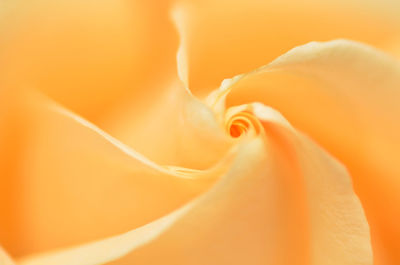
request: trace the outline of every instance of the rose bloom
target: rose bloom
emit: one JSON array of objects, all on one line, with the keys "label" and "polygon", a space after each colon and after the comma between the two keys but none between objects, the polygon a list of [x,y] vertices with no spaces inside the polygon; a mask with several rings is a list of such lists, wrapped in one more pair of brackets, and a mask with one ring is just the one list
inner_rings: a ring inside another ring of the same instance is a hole
[{"label": "rose bloom", "polygon": [[230,265],[256,264],[281,265],[400,265],[400,3],[396,0],[327,0],[211,0],[167,1],[123,0],[3,0],[0,4],[0,265],[93,265],[97,264]]}]

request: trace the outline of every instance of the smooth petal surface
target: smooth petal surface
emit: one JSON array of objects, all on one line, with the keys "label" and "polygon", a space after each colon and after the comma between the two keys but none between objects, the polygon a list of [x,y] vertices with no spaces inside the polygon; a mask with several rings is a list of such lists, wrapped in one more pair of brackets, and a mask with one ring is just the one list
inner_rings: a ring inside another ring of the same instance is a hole
[{"label": "smooth petal surface", "polygon": [[279,110],[290,120],[293,125],[306,133],[321,144],[348,167],[353,178],[355,187],[363,203],[371,228],[377,260],[383,264],[397,264],[400,259],[397,239],[400,235],[398,223],[400,219],[399,203],[400,205],[399,156],[400,142],[398,136],[400,132],[400,109],[398,103],[400,99],[400,63],[387,55],[363,44],[342,40],[323,43],[312,43],[295,48],[266,66],[249,74],[239,76],[225,81],[221,89],[231,90],[228,99],[228,106],[254,101],[260,101]]},{"label": "smooth petal surface", "polygon": [[[283,118],[279,119],[279,115],[273,110],[260,104],[253,104],[254,112],[263,124],[267,134],[273,135],[279,144],[278,148],[293,161],[286,167],[291,167],[303,183],[308,213],[310,237],[310,264],[372,264],[373,262],[369,231],[368,225],[360,202],[353,190],[350,176],[348,175],[347,170],[308,138],[292,129]],[[281,120],[280,125],[275,122]]]},{"label": "smooth petal surface", "polygon": [[[227,168],[229,161],[222,160],[225,153],[220,154],[216,165],[204,171],[156,164],[128,147],[87,121],[37,93],[26,90],[10,90],[8,97],[2,99],[9,112],[0,112],[9,116],[3,120],[7,134],[2,135],[1,142],[12,153],[2,158],[1,186],[6,192],[1,194],[2,216],[1,224],[2,242],[13,255],[18,256],[80,243],[124,232],[146,224],[174,210],[208,188]],[[165,131],[177,129],[183,135],[178,139],[186,148],[197,147],[200,153],[205,148],[216,149],[204,140],[202,149],[193,137],[204,132],[194,125],[211,130],[208,126],[213,121],[200,109],[205,106],[198,102],[177,101],[187,107],[187,112],[182,112],[169,120],[169,127]],[[172,119],[179,120],[183,125],[175,124]]]},{"label": "smooth petal surface", "polygon": [[[127,257],[127,264],[155,264],[159,263],[172,264],[189,264],[184,262],[185,260],[191,264],[204,264],[203,262],[212,258],[197,251],[196,246],[192,244],[188,245],[192,240],[207,240],[207,235],[205,234],[200,238],[192,237],[193,233],[192,228],[186,227],[187,219],[201,230],[203,226],[209,227],[215,222],[219,223],[219,219],[208,219],[207,216],[201,217],[202,211],[208,211],[206,206],[210,207],[210,204],[217,202],[213,198],[222,196],[222,201],[210,209],[215,215],[224,214],[231,209],[232,205],[221,212],[218,211],[222,205],[227,200],[234,199],[240,201],[241,194],[236,194],[237,198],[231,196],[232,185],[226,185],[233,181],[234,185],[239,176],[232,172],[219,181],[218,188],[214,188],[194,201],[175,212],[163,218],[167,223],[167,230],[162,235],[163,229],[158,229],[162,223],[166,223],[162,219],[148,225],[150,233],[159,232],[152,242],[148,242],[143,246],[136,244],[136,241],[141,242],[149,233],[139,234],[140,229],[147,229],[144,227],[118,237],[107,239],[101,242],[97,242],[91,245],[64,252],[52,254],[45,256],[26,260],[22,264],[26,265],[35,264],[70,264],[63,261],[77,261],[77,264],[99,264],[98,254],[103,244],[107,244],[108,251],[112,249],[109,261],[112,261],[116,257],[113,257],[114,251],[121,253],[121,249],[128,249],[129,240],[131,246],[136,245],[137,250],[133,252],[136,257]],[[248,171],[253,169],[247,166],[247,158],[250,158],[250,164],[253,165],[264,158],[263,153],[263,146],[262,142],[258,140],[257,142],[249,145],[239,152],[238,164],[235,172],[239,173],[242,170]],[[181,247],[191,248],[194,253],[176,252],[170,252],[170,247],[175,248],[174,243]],[[174,237],[180,237],[172,240],[167,238],[167,243],[165,239],[171,232]],[[88,256],[88,260],[80,261],[81,256]],[[213,258],[218,258],[222,253],[216,252]],[[232,179],[228,178],[231,174],[235,174],[236,178]],[[224,192],[229,192],[228,198],[224,197]],[[259,235],[259,240],[266,242],[267,238],[262,239]],[[105,259],[99,262],[101,264],[108,260]],[[248,256],[243,254],[242,260]],[[255,215],[254,209],[249,209]],[[261,222],[261,220],[253,220],[257,222]],[[196,254],[196,257],[189,255]],[[268,188],[268,186],[263,186],[263,188]],[[247,251],[252,251],[250,247]],[[257,205],[263,207],[263,204]],[[227,258],[226,253],[223,256]],[[204,257],[200,259],[199,255]],[[161,244],[161,246],[152,246],[157,245]],[[251,233],[250,237],[254,236]],[[239,188],[235,185],[233,187]],[[239,222],[243,225],[245,223]],[[165,255],[168,256],[167,260]]]},{"label": "smooth petal surface", "polygon": [[[258,107],[255,111],[256,115],[261,118],[266,130],[264,135],[244,140],[240,145],[235,161],[230,169],[212,188],[196,199],[173,213],[134,231],[78,248],[62,251],[25,260],[22,265],[68,264],[73,263],[79,265],[102,264],[121,256],[122,258],[110,264],[223,264],[270,264],[274,265],[301,264],[346,264],[372,264],[368,227],[359,202],[352,190],[349,176],[343,168],[313,143],[296,133],[276,112],[264,107]],[[128,250],[133,250],[129,256],[122,257]]]},{"label": "smooth petal surface", "polygon": [[[101,0],[97,1],[77,0],[34,0],[28,1],[16,0],[0,2],[1,15],[0,22],[0,58],[2,62],[0,69],[0,78],[18,86],[33,87],[42,91],[65,106],[92,121],[98,121],[116,106],[135,97],[134,103],[145,100],[147,95],[159,93],[163,87],[151,86],[153,81],[171,75],[170,69],[174,69],[177,38],[167,13],[167,1],[157,1],[157,4],[139,0]],[[141,90],[143,86],[147,87],[146,91]]]},{"label": "smooth petal surface", "polygon": [[113,136],[159,164],[174,165],[197,169],[204,169],[210,167],[218,161],[232,144],[232,139],[226,135],[216,122],[213,112],[205,105],[191,95],[189,90],[178,80],[162,80],[158,86],[163,87],[158,94],[148,95],[148,100],[126,105],[121,105],[119,111],[115,113],[102,126]]},{"label": "smooth petal surface", "polygon": [[400,36],[389,41],[388,42],[385,48],[390,54],[396,57],[400,60]]},{"label": "smooth petal surface", "polygon": [[178,210],[170,214],[144,226],[124,234],[77,247],[46,254],[41,254],[34,256],[26,257],[18,262],[19,265],[49,265],[53,264],[64,265],[74,264],[79,265],[87,265],[104,264],[124,256],[131,251],[153,240],[166,229],[190,207],[190,203],[189,205]]},{"label": "smooth petal surface", "polygon": [[201,96],[217,87],[219,82],[224,78],[252,70],[274,59],[293,47],[313,41],[324,41],[339,38],[348,38],[382,47],[389,40],[399,35],[400,25],[398,4],[390,4],[390,0],[376,1],[361,1],[357,0],[343,1],[293,0],[271,0],[267,1],[247,0],[232,1],[226,0],[207,0],[205,1],[178,1],[177,5],[185,14],[182,24],[184,29],[183,33],[186,39],[189,65],[189,84],[195,94]]}]

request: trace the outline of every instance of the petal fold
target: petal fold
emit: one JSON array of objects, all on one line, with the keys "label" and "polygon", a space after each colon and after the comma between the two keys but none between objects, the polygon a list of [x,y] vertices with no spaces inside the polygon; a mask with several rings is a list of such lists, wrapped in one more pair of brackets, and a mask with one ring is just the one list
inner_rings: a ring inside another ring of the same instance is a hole
[{"label": "petal fold", "polygon": [[[10,94],[4,102],[9,116],[4,122],[7,134],[1,135],[0,144],[12,153],[4,154],[0,187],[7,187],[1,198],[1,205],[6,217],[2,222],[1,230],[5,246],[16,257],[22,256],[56,248],[65,247],[121,233],[146,224],[167,214],[183,205],[209,188],[228,167],[230,163],[229,148],[221,155],[216,163],[204,170],[186,169],[176,165],[158,164],[122,143],[91,123],[40,94],[33,91],[10,90]],[[201,122],[201,115],[197,111],[196,106],[189,104],[189,117]],[[208,120],[191,125],[206,127]],[[181,117],[177,117],[186,126],[191,126]],[[164,131],[174,130],[175,123]],[[185,141],[186,136],[182,135],[180,141]]]},{"label": "petal fold", "polygon": [[400,202],[400,183],[397,177],[400,175],[398,151],[400,147],[399,134],[400,136],[400,109],[398,103],[400,99],[400,62],[382,52],[363,44],[346,40],[336,40],[328,42],[313,42],[293,49],[267,65],[247,74],[239,75],[224,82],[218,93],[227,95],[227,106],[242,104],[247,102],[258,101],[277,109],[297,128],[310,136],[330,152],[347,166],[353,178],[355,188],[362,202],[371,226],[372,236],[377,260],[385,260],[390,264],[396,264],[400,259],[397,239],[400,235],[400,230],[397,224],[400,219],[400,212],[397,206]]},{"label": "petal fold", "polygon": [[[121,258],[109,264],[192,264],[262,264],[281,265],[294,264],[299,265],[352,264],[368,265],[372,263],[368,226],[360,204],[352,189],[350,178],[342,166],[305,137],[298,134],[278,113],[259,104],[253,104],[254,113],[264,125],[265,130],[263,134],[246,138],[239,143],[236,157],[230,169],[208,190],[178,210],[154,222],[125,234],[76,248],[26,260],[23,265],[48,264],[70,264],[63,261],[74,261],[74,264],[93,265]],[[109,251],[101,256],[102,260],[98,260],[100,248],[106,245]],[[82,255],[87,259],[80,263]],[[148,228],[148,233],[140,234]]]},{"label": "petal fold", "polygon": [[247,0],[239,0],[235,1],[223,0],[188,1],[178,0],[175,5],[185,14],[178,23],[183,26],[181,33],[185,38],[188,66],[189,85],[193,93],[201,98],[217,87],[220,80],[230,76],[249,71],[272,60],[293,47],[317,40],[324,41],[339,38],[345,38],[352,39],[383,48],[388,40],[399,36],[400,22],[393,1],[367,1],[352,0],[348,1],[288,0],[271,0],[267,1]]}]

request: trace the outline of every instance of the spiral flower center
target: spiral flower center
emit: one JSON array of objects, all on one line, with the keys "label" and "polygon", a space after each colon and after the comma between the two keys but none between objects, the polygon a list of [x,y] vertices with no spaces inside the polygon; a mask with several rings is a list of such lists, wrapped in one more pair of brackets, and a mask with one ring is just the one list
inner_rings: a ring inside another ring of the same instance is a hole
[{"label": "spiral flower center", "polygon": [[226,115],[226,130],[229,135],[234,138],[238,138],[244,135],[249,134],[257,135],[260,131],[260,123],[258,119],[254,115],[252,112],[246,109],[242,110],[234,108],[228,111]]}]

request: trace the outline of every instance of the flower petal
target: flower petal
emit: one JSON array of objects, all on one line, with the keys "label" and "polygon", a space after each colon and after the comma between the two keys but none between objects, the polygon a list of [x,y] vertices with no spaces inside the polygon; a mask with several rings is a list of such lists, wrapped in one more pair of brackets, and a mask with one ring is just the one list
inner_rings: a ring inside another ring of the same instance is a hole
[{"label": "flower petal", "polygon": [[338,40],[324,43],[312,43],[295,48],[266,66],[249,74],[236,77],[225,81],[222,90],[232,90],[227,99],[228,105],[235,105],[251,101],[260,101],[281,111],[295,126],[309,135],[328,150],[348,167],[354,180],[355,188],[361,199],[371,226],[377,260],[387,254],[388,264],[400,262],[399,250],[397,240],[400,236],[400,229],[398,225],[400,218],[399,203],[400,205],[400,182],[398,178],[400,174],[398,150],[400,149],[400,109],[398,105],[400,98],[400,62],[366,45],[344,40]]},{"label": "flower petal", "polygon": [[112,114],[101,126],[112,135],[134,149],[160,164],[179,166],[198,169],[205,169],[216,163],[232,145],[232,141],[219,126],[212,111],[204,104],[191,95],[189,90],[179,81],[170,79],[166,81],[160,80],[159,86],[164,86],[160,93],[148,95],[147,99],[135,104],[121,105],[118,111]]},{"label": "flower petal", "polygon": [[[161,262],[167,264],[177,264],[175,259],[191,259],[193,264],[205,264],[201,262],[211,257],[205,254],[203,260],[190,255],[191,253],[180,252],[174,257],[165,258],[161,255],[168,255],[169,250],[175,244],[190,247],[187,243],[192,233],[189,231],[179,231],[183,226],[183,230],[187,229],[186,219],[198,226],[197,229],[203,229],[199,226],[211,225],[215,221],[219,219],[212,219],[204,223],[204,219],[208,219],[209,216],[202,217],[200,210],[204,210],[204,204],[208,205],[213,202],[216,202],[213,197],[224,195],[223,191],[228,191],[231,196],[232,185],[225,185],[232,181],[230,178],[234,177],[233,182],[236,183],[235,179],[240,177],[240,171],[255,170],[248,166],[248,161],[252,165],[256,162],[263,161],[262,150],[262,142],[257,140],[257,143],[246,145],[243,150],[239,151],[240,157],[235,168],[241,170],[231,170],[230,174],[219,181],[218,189],[214,188],[210,191],[169,215],[150,224],[128,233],[91,244],[73,249],[30,258],[22,261],[21,264],[28,265],[41,264],[68,264],[72,261],[76,264],[102,264],[115,259],[118,252],[122,257],[129,249],[135,249],[134,254],[138,251],[140,257],[134,257],[134,261],[129,257],[129,264],[133,263],[138,264],[156,264]],[[162,238],[171,233],[167,230],[172,230],[173,236],[178,236],[184,238],[177,238],[166,244]],[[229,211],[231,207],[227,207],[223,212],[218,212],[221,206],[219,202],[215,206],[211,207],[212,212],[217,215]],[[162,244],[162,247],[158,247],[155,251],[149,249],[153,248],[152,244]],[[237,194],[236,200],[241,200],[241,194]],[[206,241],[208,246],[211,238],[205,237]],[[142,247],[145,253],[141,255]],[[195,246],[192,250],[197,252]],[[197,255],[203,255],[200,251]],[[98,253],[104,253],[104,255],[98,255]],[[175,233],[178,228],[178,235]],[[269,187],[264,185],[264,189]],[[184,221],[184,225],[179,224]],[[192,213],[189,217],[185,216]],[[268,240],[265,237],[263,241]],[[227,239],[226,243],[230,244]]]},{"label": "flower petal", "polygon": [[[344,169],[328,155],[304,137],[300,136],[292,129],[281,125],[286,123],[274,112],[264,110],[257,109],[257,113],[265,125],[266,138],[258,137],[245,140],[241,143],[235,160],[229,171],[209,190],[188,204],[173,213],[146,226],[122,235],[77,248],[53,253],[26,260],[23,265],[67,264],[88,265],[102,264],[120,257],[114,264],[191,264],[271,264],[275,265],[294,264],[337,265],[372,264],[368,227],[359,202],[352,189],[349,177]],[[131,250],[129,256],[121,257]]]},{"label": "flower petal", "polygon": [[398,36],[398,37],[388,41],[386,46],[385,49],[386,50],[391,54],[399,59],[400,59],[400,36]]},{"label": "flower petal", "polygon": [[[309,213],[310,247],[310,264],[372,264],[372,252],[368,225],[361,204],[352,187],[351,179],[346,170],[339,162],[335,160],[326,152],[305,136],[295,131],[276,111],[261,104],[253,104],[254,112],[263,124],[267,133],[274,136],[279,144],[278,148],[288,157],[294,172],[298,171],[299,177],[304,182],[302,186],[305,190],[305,194]],[[280,118],[280,123],[275,122]]]},{"label": "flower petal", "polygon": [[50,264],[67,265],[73,264],[80,265],[91,265],[107,263],[124,256],[131,251],[144,245],[154,239],[166,229],[184,213],[188,207],[185,207],[166,216],[144,226],[127,233],[77,247],[51,253],[41,254],[34,256],[26,257],[18,262],[19,265],[52,265]]},{"label": "flower petal", "polygon": [[178,75],[180,79],[184,84],[187,89],[189,88],[189,75],[188,70],[187,46],[186,48],[187,42],[186,37],[184,33],[185,31],[186,33],[185,26],[186,28],[185,19],[185,11],[178,8],[177,8],[173,10],[172,9],[171,15],[177,30],[179,34],[180,40],[179,49],[178,47],[177,56],[177,69]]},{"label": "flower petal", "polygon": [[356,0],[346,1],[290,0],[271,0],[267,1],[245,0],[232,1],[228,0],[178,1],[177,7],[185,14],[181,22],[187,48],[189,65],[189,84],[193,92],[199,96],[203,96],[218,86],[218,82],[224,78],[251,70],[274,59],[292,47],[316,40],[322,41],[337,38],[348,38],[372,44],[381,47],[386,41],[399,34],[400,24],[398,13],[394,11],[393,5],[382,3],[385,1],[360,1]]},{"label": "flower petal", "polygon": [[[39,89],[57,101],[93,121],[98,120],[126,98],[135,98],[135,103],[146,97],[150,93],[158,93],[163,87],[149,86],[154,80],[174,74],[170,69],[174,69],[175,63],[174,56],[177,39],[167,13],[167,1],[157,1],[157,8],[147,1],[103,0],[96,1],[78,0],[36,0],[28,1],[2,1],[1,5],[10,6],[6,17],[1,19],[1,39],[0,50],[1,66],[0,77],[17,86],[33,87]],[[139,88],[146,85],[149,89],[144,92]]]},{"label": "flower petal", "polygon": [[[1,205],[7,206],[2,213],[5,217],[0,226],[5,246],[15,257],[58,247],[64,247],[124,232],[148,223],[176,209],[208,188],[230,164],[229,160],[223,160],[224,153],[219,157],[220,163],[203,171],[158,165],[131,149],[89,122],[42,96],[32,91],[11,90],[15,97],[2,98],[7,105],[7,112],[0,112],[9,115],[8,127],[8,134],[0,138],[0,144],[13,152],[9,154],[1,152],[2,162],[9,165],[9,169],[1,167],[0,187],[7,187],[6,192],[1,197]],[[188,117],[199,121],[198,126],[207,127],[208,120],[201,120],[202,114],[197,112],[196,105],[189,104]],[[194,123],[187,122],[183,112],[180,121],[189,128]],[[187,139],[182,134],[182,143]],[[168,130],[174,130],[175,123]]]},{"label": "flower petal", "polygon": [[3,265],[15,265],[15,264],[9,256],[1,247],[0,245],[0,264]]}]

